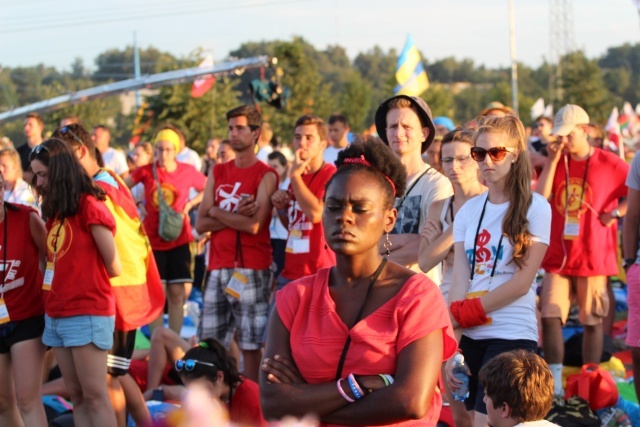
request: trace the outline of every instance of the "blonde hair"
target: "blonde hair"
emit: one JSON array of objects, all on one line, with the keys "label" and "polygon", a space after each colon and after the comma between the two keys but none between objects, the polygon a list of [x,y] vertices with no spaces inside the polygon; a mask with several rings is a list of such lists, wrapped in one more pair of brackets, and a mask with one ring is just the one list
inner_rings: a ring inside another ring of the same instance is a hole
[{"label": "blonde hair", "polygon": [[17,177],[21,179],[23,178],[23,174],[20,157],[19,153],[13,148],[4,148],[0,150],[0,157],[8,156],[13,162],[16,167],[17,173]]},{"label": "blonde hair", "polygon": [[504,134],[517,150],[518,154],[507,175],[505,187],[505,191],[510,203],[502,224],[503,233],[507,235],[513,247],[513,256],[512,261],[521,269],[524,264],[523,260],[532,244],[531,234],[528,228],[529,223],[527,218],[527,214],[533,198],[531,187],[532,169],[526,143],[525,130],[522,123],[517,117],[508,115],[504,117],[490,117],[479,119],[479,125],[473,137],[474,145],[476,145],[478,139],[482,134],[497,133]]}]

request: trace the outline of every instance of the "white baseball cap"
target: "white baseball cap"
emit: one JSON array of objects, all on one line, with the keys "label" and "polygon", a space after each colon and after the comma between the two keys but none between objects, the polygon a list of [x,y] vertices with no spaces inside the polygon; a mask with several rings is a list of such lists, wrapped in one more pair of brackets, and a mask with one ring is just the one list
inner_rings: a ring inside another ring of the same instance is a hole
[{"label": "white baseball cap", "polygon": [[574,104],[567,104],[560,109],[556,114],[554,120],[554,125],[551,134],[559,136],[566,136],[570,134],[576,126],[589,124],[590,120],[588,115],[582,107]]}]

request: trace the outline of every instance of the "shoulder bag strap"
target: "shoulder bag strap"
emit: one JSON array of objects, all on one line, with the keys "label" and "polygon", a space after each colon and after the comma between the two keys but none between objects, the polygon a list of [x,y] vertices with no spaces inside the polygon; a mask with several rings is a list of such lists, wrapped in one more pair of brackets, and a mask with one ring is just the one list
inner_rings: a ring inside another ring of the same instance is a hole
[{"label": "shoulder bag strap", "polygon": [[[363,312],[365,306],[374,284],[382,271],[388,259],[385,256],[379,266],[375,272],[373,277],[371,281],[368,286],[367,292],[360,308],[357,314],[356,318],[352,327],[356,325],[361,319]],[[336,380],[341,379],[341,376],[346,357],[351,341],[350,330],[341,354],[338,365],[336,375]]]},{"label": "shoulder bag strap", "polygon": [[406,198],[407,198],[409,194],[415,186],[427,172],[431,169],[432,169],[431,166],[428,166],[412,183],[410,187],[406,190],[404,195],[402,198],[401,202],[398,207],[399,210],[403,205]]},{"label": "shoulder bag strap", "polygon": [[158,196],[158,204],[161,205],[165,205],[166,207],[166,202],[162,191],[160,182],[158,178],[156,166],[156,162],[154,159],[153,166],[153,173],[154,179],[156,183]]}]

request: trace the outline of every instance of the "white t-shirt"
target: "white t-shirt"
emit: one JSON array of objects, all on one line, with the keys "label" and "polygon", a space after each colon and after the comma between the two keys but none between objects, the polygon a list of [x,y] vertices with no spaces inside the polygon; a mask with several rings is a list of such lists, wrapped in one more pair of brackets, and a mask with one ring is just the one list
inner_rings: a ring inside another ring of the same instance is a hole
[{"label": "white t-shirt", "polygon": [[266,164],[268,164],[268,155],[272,153],[273,152],[273,148],[270,144],[260,148],[259,149],[256,155],[257,159],[261,161]]},{"label": "white t-shirt", "polygon": [[14,186],[13,190],[9,191],[5,190],[4,193],[4,201],[7,202],[29,206],[35,209],[40,213],[40,207],[38,202],[38,198],[31,187],[21,178],[18,178]]},{"label": "white t-shirt", "polygon": [[200,171],[202,167],[202,160],[196,151],[190,148],[185,146],[176,156],[176,160],[182,163],[190,164],[198,171]]},{"label": "white t-shirt", "polygon": [[335,162],[337,159],[339,151],[340,152],[345,148],[338,148],[331,146],[327,146],[324,152],[324,159],[325,163],[328,163],[335,166]]},{"label": "white t-shirt", "polygon": [[[500,253],[496,255],[502,231],[502,222],[509,206],[509,202],[496,205],[488,201],[478,237],[478,244],[475,250],[475,272],[467,292],[479,297],[512,279],[517,269],[516,265],[512,261],[513,247],[506,236],[502,239]],[[527,294],[506,306],[487,314],[491,319],[491,324],[464,329],[463,334],[475,340],[500,338],[505,339],[522,339],[538,341],[538,333],[535,303],[536,282],[533,281]],[[463,242],[470,267],[472,263],[476,233],[488,192],[467,201],[455,217],[453,233],[454,243]],[[532,203],[527,214],[529,225],[528,229],[534,241],[549,245],[551,221],[551,208],[547,200],[537,193],[533,193]],[[491,273],[496,262],[495,275],[491,279]]]},{"label": "white t-shirt", "polygon": [[[288,230],[282,223],[274,208],[270,225],[270,238],[278,240],[287,240],[288,236]],[[287,191],[291,180],[287,178],[279,185],[278,189]]]},{"label": "white t-shirt", "polygon": [[[398,216],[392,234],[414,234],[419,235],[423,228],[426,222],[429,208],[433,202],[447,198],[453,194],[453,188],[449,180],[429,165],[424,165],[422,169],[407,183],[407,189],[410,190],[403,198],[397,198],[395,206],[398,210]],[[438,265],[425,274],[438,285],[441,283],[441,265]],[[406,266],[416,272],[422,272],[417,263]]]},{"label": "white t-shirt", "polygon": [[106,168],[111,170],[117,174],[117,175],[121,175],[129,170],[124,153],[111,147],[109,147],[102,155],[103,160]]}]

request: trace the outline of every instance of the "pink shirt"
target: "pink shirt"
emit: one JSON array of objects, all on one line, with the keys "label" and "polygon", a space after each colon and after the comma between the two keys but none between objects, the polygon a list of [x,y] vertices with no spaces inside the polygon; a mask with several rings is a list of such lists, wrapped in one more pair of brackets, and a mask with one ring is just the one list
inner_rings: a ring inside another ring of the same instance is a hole
[{"label": "pink shirt", "polygon": [[[293,358],[300,372],[307,382],[314,384],[334,381],[339,359],[349,332],[352,340],[344,363],[343,374],[352,373],[359,375],[395,374],[398,354],[408,345],[438,329],[443,331],[444,348],[442,359],[446,360],[454,353],[457,346],[446,305],[441,293],[434,283],[425,276],[418,274],[411,276],[397,294],[374,312],[360,321],[349,331],[337,313],[335,303],[330,296],[328,284],[330,268],[322,268],[315,274],[290,283],[276,294],[276,305],[279,315],[290,334],[290,344]],[[443,398],[436,389],[428,414],[421,420],[397,423],[402,426],[416,425],[425,426],[436,426]]]}]

